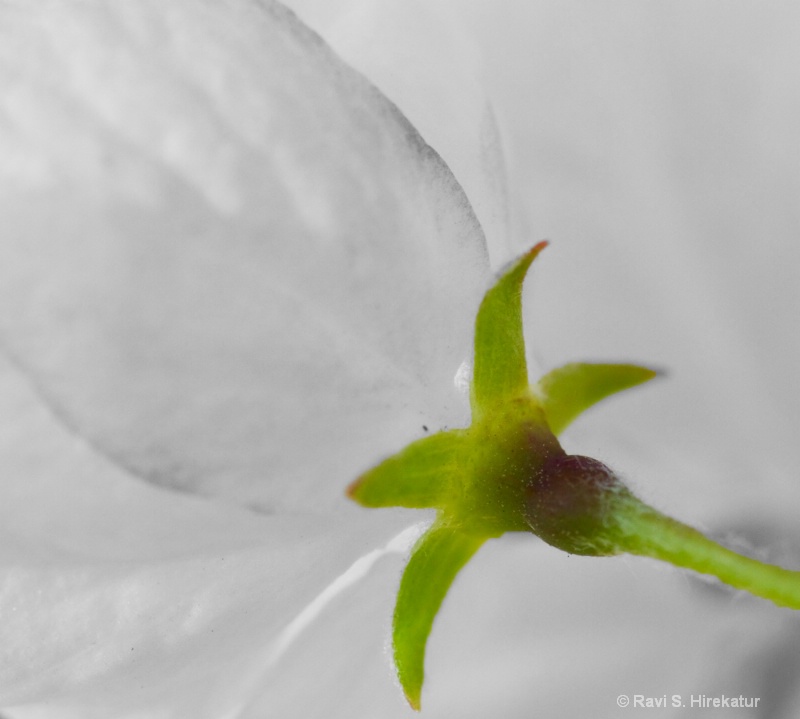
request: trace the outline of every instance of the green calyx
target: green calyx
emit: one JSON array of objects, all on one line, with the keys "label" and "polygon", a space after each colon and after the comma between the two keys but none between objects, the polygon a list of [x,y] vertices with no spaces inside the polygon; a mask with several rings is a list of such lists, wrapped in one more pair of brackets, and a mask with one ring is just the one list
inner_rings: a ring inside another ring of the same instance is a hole
[{"label": "green calyx", "polygon": [[530,386],[527,372],[521,310],[522,285],[530,265],[546,245],[543,241],[508,266],[483,298],[476,320],[473,373],[470,391],[472,423],[468,428],[445,431],[419,439],[359,477],[347,490],[349,497],[367,507],[436,508],[438,517],[413,548],[399,587],[393,623],[394,658],[399,678],[409,704],[419,711],[424,674],[425,646],[436,615],[455,576],[485,541],[511,531],[531,531],[549,544],[570,553],[601,557],[626,552],[654,557],[716,576],[734,586],[766,597],[781,605],[800,608],[800,573],[761,564],[720,547],[696,531],[658,513],[637,499],[608,467],[594,459],[566,454],[556,437],[585,410],[606,397],[654,378],[657,372],[636,365],[574,363],[555,369]]}]

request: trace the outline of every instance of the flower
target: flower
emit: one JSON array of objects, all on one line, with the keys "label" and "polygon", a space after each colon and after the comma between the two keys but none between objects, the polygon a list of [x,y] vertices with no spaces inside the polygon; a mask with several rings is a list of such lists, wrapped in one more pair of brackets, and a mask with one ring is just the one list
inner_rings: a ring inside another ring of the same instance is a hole
[{"label": "flower", "polygon": [[[512,242],[516,252],[537,236],[559,240],[548,271],[535,279],[537,302],[527,322],[538,342],[528,348],[530,366],[552,367],[571,357],[649,357],[669,369],[669,380],[597,417],[589,412],[562,437],[563,444],[591,450],[625,472],[642,495],[680,516],[712,528],[732,527],[775,560],[796,557],[796,405],[795,281],[797,168],[792,142],[798,108],[793,8],[732,6],[723,14],[698,5],[586,7],[562,4],[459,2],[454,7],[487,50],[489,80],[509,162]],[[93,570],[116,566],[120,576],[143,565],[117,559],[138,555],[153,578],[149,597],[162,597],[161,608],[217,587],[205,630],[192,646],[166,642],[161,662],[137,663],[138,671],[98,672],[91,683],[59,658],[36,665],[53,643],[20,642],[29,654],[0,659],[0,677],[33,679],[13,700],[39,703],[2,712],[15,717],[68,716],[222,716],[207,699],[223,686],[222,706],[252,700],[250,716],[401,717],[411,714],[392,683],[392,666],[380,653],[399,560],[376,561],[357,589],[336,596],[253,685],[245,675],[248,656],[273,657],[271,640],[303,616],[351,563],[415,519],[399,512],[329,515],[260,517],[235,506],[236,498],[202,499],[142,484],[58,421],[10,368],[4,375],[3,549],[6,565],[36,570],[29,575],[27,617],[51,618],[37,635],[76,648],[60,630],[71,624],[44,599],[64,595],[64,551],[90,553]],[[508,536],[486,545],[459,577],[427,652],[426,717],[620,716],[615,699],[620,692],[749,692],[769,697],[772,715],[796,716],[796,618],[756,599],[724,593],[647,562],[568,557],[539,543]],[[203,51],[193,59],[207,70],[188,97],[201,98],[207,80],[223,98],[258,82],[261,53],[251,4],[194,4],[206,13]],[[89,42],[73,28],[97,6],[82,2],[80,12],[57,14],[46,36],[61,42],[65,54],[47,65],[19,31],[28,6],[13,2],[2,7],[0,54],[4,84],[21,67],[44,68],[38,84],[44,98],[61,91],[65,59]],[[24,126],[29,145],[18,143],[26,96],[4,94],[1,174],[20,167],[20,149],[43,141],[65,167],[100,167],[117,154],[92,156],[85,135],[41,132],[56,114],[48,104]],[[395,406],[362,422],[387,427],[405,408],[409,422],[371,448],[358,471],[413,438],[427,420],[412,409],[428,392],[393,394]],[[169,190],[175,216],[214,218],[196,192],[166,170],[154,173]],[[145,181],[158,157],[127,165],[118,178],[141,202],[162,194]],[[226,153],[180,152],[180,137],[163,133],[171,157],[195,159],[213,187]],[[160,93],[143,103],[122,82],[130,124],[137,127],[140,105],[156,114],[187,98]],[[444,136],[452,123],[435,91],[415,104]],[[169,32],[154,42],[136,8],[127,10],[144,57],[157,56]],[[42,204],[25,205],[17,194],[2,203],[9,227],[43,214]],[[66,203],[59,214],[91,229],[97,204]],[[454,56],[444,36],[422,45],[430,76],[440,74],[437,52]],[[250,69],[243,84],[215,65],[230,52]],[[467,412],[453,392],[444,422],[456,427]],[[168,47],[185,52],[204,24],[201,20]],[[370,28],[353,26],[349,41],[378,47]],[[112,53],[84,63],[113,79]],[[160,630],[141,612],[131,624],[157,640]],[[118,42],[125,20],[102,25],[108,43]],[[260,133],[257,97],[240,118],[257,118],[245,131]],[[183,6],[153,4],[151,15],[180,16]],[[395,100],[396,93],[365,64],[357,67]],[[231,558],[227,542],[243,550],[230,574],[218,574]],[[88,134],[112,137],[111,125],[96,121]],[[464,160],[430,139],[449,165]],[[122,134],[119,149],[151,146]],[[334,0],[317,4],[321,16],[339,13]],[[22,175],[31,183],[43,174],[35,162]],[[119,606],[136,610],[133,592],[121,595]],[[343,501],[339,482],[330,482],[331,502]],[[470,322],[470,312],[459,306],[450,319]],[[452,341],[468,350],[471,327]],[[2,604],[4,637],[14,605]],[[77,180],[62,172],[62,191]],[[161,66],[145,59],[155,78]],[[353,528],[352,542],[336,533]],[[511,255],[492,257],[495,267]]]}]

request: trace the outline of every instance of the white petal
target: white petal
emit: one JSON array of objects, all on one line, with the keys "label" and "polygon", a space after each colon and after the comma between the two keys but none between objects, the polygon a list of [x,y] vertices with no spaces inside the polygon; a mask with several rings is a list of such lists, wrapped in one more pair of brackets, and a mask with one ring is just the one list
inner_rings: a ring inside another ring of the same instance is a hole
[{"label": "white petal", "polygon": [[406,114],[425,139],[441,154],[466,192],[486,235],[492,266],[498,266],[509,260],[511,234],[507,188],[506,164],[501,131],[495,113],[491,89],[486,79],[482,49],[461,19],[460,8],[445,8],[441,2],[418,0],[340,0],[322,3],[306,0],[291,0],[288,4],[319,32],[346,61],[369,78]]},{"label": "white petal", "polygon": [[[0,706],[20,705],[12,716],[103,717],[220,717],[237,710],[292,644],[319,624],[338,581],[409,522],[409,513],[364,511],[344,499],[344,488],[361,470],[429,428],[464,423],[468,409],[452,382],[471,345],[471,324],[488,268],[483,236],[468,202],[447,168],[394,107],[279,5],[237,0],[169,4],[146,0],[111,5],[98,1],[4,6],[0,12],[0,142],[11,158],[0,170],[4,234],[0,249],[0,335],[5,353],[0,370],[0,617]],[[155,484],[212,495],[217,501],[169,491]],[[307,627],[286,643],[287,629]],[[291,676],[297,690],[306,677]]]},{"label": "white petal", "polygon": [[[359,471],[423,430],[465,421],[465,409],[451,381],[470,349],[472,317],[483,289],[486,257],[482,235],[465,197],[444,165],[391,105],[281,9],[243,1],[165,6],[143,0],[121,6],[83,2],[81,12],[50,4],[18,9],[4,23],[12,46],[6,59],[13,71],[3,90],[10,142],[22,142],[29,172],[7,177],[3,188],[5,237],[0,250],[0,328],[5,346],[59,415],[105,454],[153,482],[223,496],[267,511],[332,508],[343,504],[342,489]],[[37,62],[16,61],[26,46],[40,48]]]}]

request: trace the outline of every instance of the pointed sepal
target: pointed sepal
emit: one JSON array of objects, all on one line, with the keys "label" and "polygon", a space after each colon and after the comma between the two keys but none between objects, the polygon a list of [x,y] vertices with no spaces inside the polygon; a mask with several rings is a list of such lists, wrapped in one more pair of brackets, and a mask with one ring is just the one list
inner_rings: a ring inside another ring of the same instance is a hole
[{"label": "pointed sepal", "polygon": [[426,645],[435,617],[449,588],[457,574],[481,546],[485,539],[437,521],[420,539],[414,547],[400,583],[393,623],[394,658],[399,679],[410,706],[418,712],[421,707],[421,693],[424,677],[424,661]]},{"label": "pointed sepal", "polygon": [[398,506],[410,508],[427,508],[438,507],[443,497],[448,494],[452,485],[460,476],[458,461],[465,453],[465,434],[463,430],[451,430],[434,434],[416,441],[359,477],[347,489],[348,496],[366,507],[379,507]]},{"label": "pointed sepal", "polygon": [[471,397],[473,416],[480,416],[482,412],[522,393],[528,389],[528,379],[522,321],[521,293],[524,279],[531,264],[548,242],[541,242],[510,264],[491,289],[486,294],[477,313],[475,332],[473,377],[471,388]]},{"label": "pointed sepal", "polygon": [[581,413],[601,400],[613,394],[636,386],[654,378],[658,373],[651,369],[629,364],[572,363],[553,370],[541,378],[534,389],[544,410],[551,431],[557,436]]}]

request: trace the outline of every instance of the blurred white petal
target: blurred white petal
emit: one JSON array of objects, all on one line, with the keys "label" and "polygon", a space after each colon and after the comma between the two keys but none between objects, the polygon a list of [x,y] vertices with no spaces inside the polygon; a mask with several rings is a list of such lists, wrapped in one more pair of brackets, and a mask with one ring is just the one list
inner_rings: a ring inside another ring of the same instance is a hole
[{"label": "blurred white petal", "polygon": [[[164,12],[145,3],[129,6],[121,17],[96,9],[92,22],[49,5],[12,27],[18,48],[81,36],[76,51],[50,44],[53,65],[23,73],[9,88],[41,125],[32,139],[21,124],[12,128],[49,162],[49,173],[35,189],[6,184],[5,237],[0,260],[0,318],[5,346],[61,417],[105,453],[152,481],[228,497],[271,511],[343,506],[342,488],[370,461],[416,433],[462,419],[467,411],[453,389],[453,377],[469,351],[472,315],[484,285],[485,249],[466,200],[444,166],[392,107],[310,36],[297,30],[290,34],[250,3]],[[87,161],[45,153],[45,143],[81,134]],[[62,98],[39,87],[48,70],[78,84]],[[159,191],[145,203],[128,191],[131,167],[143,173],[140,183]],[[135,28],[128,37],[117,23]]]},{"label": "blurred white petal", "polygon": [[[321,515],[266,516],[151,487],[126,474],[60,425],[6,364],[2,376],[3,433],[0,454],[5,476],[0,516],[3,575],[0,604],[4,618],[0,651],[0,684],[4,705],[28,700],[75,703],[81,716],[126,716],[153,706],[197,716],[214,716],[232,702],[240,702],[250,672],[261,668],[275,638],[303,607],[323,591],[382,530],[377,522],[342,522]],[[219,671],[222,657],[227,671]]]},{"label": "blurred white petal", "polygon": [[486,83],[482,50],[468,29],[462,26],[459,8],[446,8],[442,2],[419,0],[339,0],[333,3],[314,0],[290,0],[288,4],[325,37],[343,58],[377,85],[399,108],[444,159],[468,195],[486,236],[492,265],[497,266],[509,260],[511,224],[503,143],[493,104],[490,87]]},{"label": "blurred white petal", "polygon": [[[278,5],[241,1],[164,4],[145,0],[110,6],[100,2],[40,3],[0,7],[0,143],[14,157],[0,172],[4,237],[0,247],[0,333],[5,354],[0,370],[0,463],[4,476],[0,506],[0,706],[18,705],[13,717],[217,717],[233,715],[285,664],[281,656],[316,627],[339,594],[398,548],[386,542],[420,516],[365,512],[346,500],[343,489],[362,469],[417,435],[466,420],[467,404],[452,382],[469,350],[472,319],[484,286],[488,260],[482,234],[466,198],[445,166],[394,107]],[[302,692],[307,677],[294,673],[284,688]],[[214,501],[153,486],[206,494]]]}]

